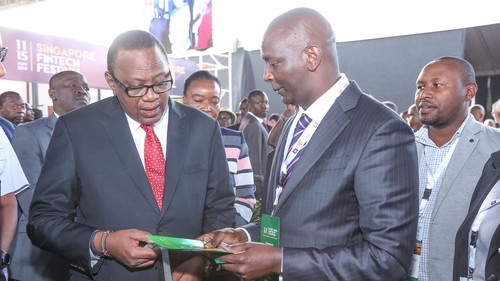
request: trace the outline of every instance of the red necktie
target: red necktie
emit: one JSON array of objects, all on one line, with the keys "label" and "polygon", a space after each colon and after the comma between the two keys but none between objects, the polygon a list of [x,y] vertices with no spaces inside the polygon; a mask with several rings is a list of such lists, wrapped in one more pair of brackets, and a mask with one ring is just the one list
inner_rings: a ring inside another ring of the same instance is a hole
[{"label": "red necktie", "polygon": [[162,201],[164,189],[165,177],[165,160],[161,146],[161,144],[159,140],[154,132],[154,125],[146,125],[142,124],[141,128],[145,130],[146,136],[144,146],[144,156],[145,168],[147,176],[155,198],[161,211],[162,208]]}]

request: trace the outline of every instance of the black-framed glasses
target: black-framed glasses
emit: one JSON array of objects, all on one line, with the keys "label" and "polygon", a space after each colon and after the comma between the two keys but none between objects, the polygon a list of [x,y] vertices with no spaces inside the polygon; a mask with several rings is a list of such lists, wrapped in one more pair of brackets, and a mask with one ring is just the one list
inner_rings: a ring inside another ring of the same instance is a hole
[{"label": "black-framed glasses", "polygon": [[173,80],[171,79],[161,82],[150,85],[145,85],[137,87],[127,87],[115,77],[112,73],[108,72],[112,78],[117,84],[121,90],[122,90],[130,97],[141,97],[145,95],[150,88],[156,93],[159,94],[165,93],[171,89],[173,84]]},{"label": "black-framed glasses", "polygon": [[7,47],[3,47],[1,48],[0,49],[0,62],[3,62],[7,54],[8,49]]}]

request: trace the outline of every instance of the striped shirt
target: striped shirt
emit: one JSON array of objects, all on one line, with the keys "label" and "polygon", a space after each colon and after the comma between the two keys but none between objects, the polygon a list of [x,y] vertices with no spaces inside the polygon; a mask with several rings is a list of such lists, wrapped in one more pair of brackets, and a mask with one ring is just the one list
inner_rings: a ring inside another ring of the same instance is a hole
[{"label": "striped shirt", "polygon": [[[452,147],[454,142],[458,141],[466,122],[464,121],[461,126],[451,139],[445,144],[440,147],[436,146],[434,142],[429,138],[427,125],[422,126],[420,130],[415,133],[416,141],[420,143],[424,146],[424,154],[422,159],[419,159],[419,198],[421,201],[428,183],[427,173],[429,172],[433,174],[437,171],[440,164],[441,164]],[[429,245],[429,232],[433,210],[440,187],[444,176],[446,172],[446,167],[436,180],[426,206],[421,217],[419,217],[418,224],[423,230],[422,246],[418,277],[418,281],[428,281],[429,265],[428,257]]]},{"label": "striped shirt", "polygon": [[237,227],[247,224],[251,219],[253,212],[253,208],[256,202],[255,195],[255,186],[253,176],[253,172],[249,156],[248,155],[248,147],[245,140],[243,132],[232,130],[227,128],[221,127],[222,140],[224,144],[227,162],[230,174],[231,183],[235,194],[235,208],[237,213],[236,220],[236,227]]}]

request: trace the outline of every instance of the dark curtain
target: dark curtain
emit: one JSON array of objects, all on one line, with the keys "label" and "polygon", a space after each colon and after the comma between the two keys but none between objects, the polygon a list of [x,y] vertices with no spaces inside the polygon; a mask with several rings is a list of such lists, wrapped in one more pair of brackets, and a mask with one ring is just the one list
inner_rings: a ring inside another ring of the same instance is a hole
[{"label": "dark curtain", "polygon": [[249,55],[247,51],[242,48],[238,48],[236,52],[232,53],[232,65],[231,63],[232,71],[231,70],[232,78],[232,82],[231,93],[234,98],[232,102],[232,108],[234,108],[236,112],[239,110],[239,104],[242,99],[245,98],[250,91],[256,88],[255,80],[252,63]]}]

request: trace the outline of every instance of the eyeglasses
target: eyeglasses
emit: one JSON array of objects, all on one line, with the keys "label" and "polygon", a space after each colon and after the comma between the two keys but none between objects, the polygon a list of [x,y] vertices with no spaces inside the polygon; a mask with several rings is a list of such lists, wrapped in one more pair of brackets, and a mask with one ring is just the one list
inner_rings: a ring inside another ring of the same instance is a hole
[{"label": "eyeglasses", "polygon": [[112,74],[108,72],[114,81],[116,82],[120,89],[124,91],[129,97],[141,97],[145,95],[150,88],[156,93],[159,94],[165,93],[171,89],[173,84],[173,80],[171,79],[161,82],[150,85],[145,85],[137,87],[127,87],[121,82]]},{"label": "eyeglasses", "polygon": [[0,62],[3,62],[7,54],[8,49],[7,47],[3,47],[1,48],[0,49]]},{"label": "eyeglasses", "polygon": [[231,117],[229,116],[220,115],[219,117],[218,115],[218,120],[231,120]]}]

